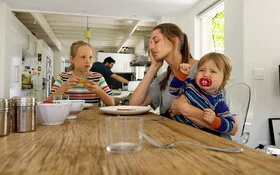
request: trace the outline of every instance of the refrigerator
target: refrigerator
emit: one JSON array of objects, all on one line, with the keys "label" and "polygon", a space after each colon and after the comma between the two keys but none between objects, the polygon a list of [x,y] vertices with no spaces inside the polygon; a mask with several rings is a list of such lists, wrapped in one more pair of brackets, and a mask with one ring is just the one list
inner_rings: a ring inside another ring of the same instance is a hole
[{"label": "refrigerator", "polygon": [[29,76],[31,77],[32,87],[29,89],[23,89],[23,83],[22,86],[21,92],[22,96],[33,96],[37,98],[37,101],[43,101],[48,98],[48,96],[51,90],[52,85],[53,67],[53,53],[49,46],[42,40],[38,40],[37,43],[37,53],[33,55],[29,54],[24,51],[23,52],[22,69],[21,67],[22,74],[28,74],[29,71]]}]

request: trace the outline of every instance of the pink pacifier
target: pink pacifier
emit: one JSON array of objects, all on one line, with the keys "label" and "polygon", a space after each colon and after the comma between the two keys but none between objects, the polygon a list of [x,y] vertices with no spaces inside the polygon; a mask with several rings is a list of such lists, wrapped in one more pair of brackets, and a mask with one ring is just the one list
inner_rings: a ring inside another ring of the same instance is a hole
[{"label": "pink pacifier", "polygon": [[201,78],[199,81],[200,85],[208,87],[212,85],[212,82],[210,78]]}]

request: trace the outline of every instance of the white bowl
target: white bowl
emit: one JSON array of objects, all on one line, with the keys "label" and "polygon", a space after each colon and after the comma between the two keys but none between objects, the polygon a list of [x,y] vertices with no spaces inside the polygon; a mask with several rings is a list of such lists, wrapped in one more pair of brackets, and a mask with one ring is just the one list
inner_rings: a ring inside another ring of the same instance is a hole
[{"label": "white bowl", "polygon": [[78,113],[83,110],[83,107],[85,103],[85,100],[69,100],[71,103],[72,104],[68,118],[68,119],[72,119],[77,118]]},{"label": "white bowl", "polygon": [[37,106],[37,114],[38,118],[43,125],[56,125],[63,124],[64,122],[67,118],[70,112],[71,106],[73,104],[69,103],[38,103]]}]

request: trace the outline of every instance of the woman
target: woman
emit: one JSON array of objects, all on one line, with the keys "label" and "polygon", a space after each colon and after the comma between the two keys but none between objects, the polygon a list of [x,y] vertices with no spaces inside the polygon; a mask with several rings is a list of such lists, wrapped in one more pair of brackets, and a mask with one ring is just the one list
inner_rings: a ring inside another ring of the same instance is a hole
[{"label": "woman", "polygon": [[[133,93],[130,100],[130,105],[142,105],[144,106],[151,105],[151,107],[155,109],[158,107],[160,108],[160,114],[163,115],[170,112],[171,115],[177,114],[181,114],[185,116],[194,123],[205,127],[210,129],[209,124],[202,119],[203,114],[202,110],[191,105],[187,103],[185,97],[182,97],[174,103],[171,102],[178,97],[170,95],[168,89],[169,85],[174,75],[179,69],[180,63],[189,63],[192,69],[189,75],[190,78],[194,78],[196,71],[196,61],[191,58],[188,44],[188,40],[186,34],[182,32],[180,28],[176,25],[171,23],[164,23],[155,27],[151,35],[150,46],[150,52],[151,64],[143,79],[136,89]],[[153,79],[157,72],[163,64],[164,59],[168,65],[167,71],[160,75],[154,80]],[[237,129],[237,125],[233,130],[231,134],[234,135]],[[170,108],[171,106],[171,110],[167,110]]]}]

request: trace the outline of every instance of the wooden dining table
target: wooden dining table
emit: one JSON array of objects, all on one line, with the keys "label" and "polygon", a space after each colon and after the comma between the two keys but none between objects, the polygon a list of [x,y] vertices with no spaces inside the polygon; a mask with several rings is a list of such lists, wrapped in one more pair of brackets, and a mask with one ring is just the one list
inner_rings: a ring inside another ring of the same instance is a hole
[{"label": "wooden dining table", "polygon": [[105,136],[104,118],[113,116],[105,114],[97,108],[91,108],[82,111],[75,120],[66,120],[63,125],[49,126],[38,125],[34,132],[20,133],[13,133],[4,137],[0,137],[0,174],[107,174],[125,174],[145,174],[214,174],[259,174],[263,175],[280,174],[280,159],[274,156],[268,155],[263,152],[255,150],[251,148],[222,138],[177,122],[170,119],[164,120],[152,120],[163,117],[152,113],[141,114],[136,116],[144,118],[144,132],[157,141],[161,143],[167,143],[175,141],[188,141],[199,144],[203,144],[218,147],[241,147],[244,151],[241,153],[231,153],[219,152],[190,145],[178,145],[168,149],[162,149],[155,147],[145,140],[143,140],[143,147],[139,152],[133,153],[113,153],[106,151]]}]

